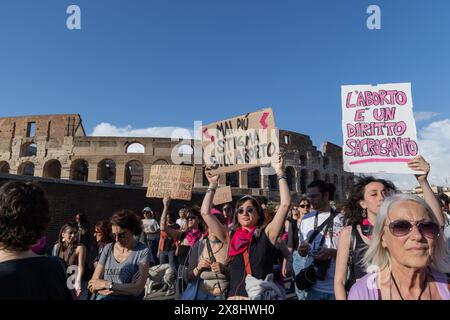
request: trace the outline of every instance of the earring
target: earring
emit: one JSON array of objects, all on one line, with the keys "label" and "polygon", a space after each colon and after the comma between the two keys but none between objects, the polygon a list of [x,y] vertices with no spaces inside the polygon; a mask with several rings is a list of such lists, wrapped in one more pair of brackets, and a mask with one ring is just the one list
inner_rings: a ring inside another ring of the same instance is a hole
[{"label": "earring", "polygon": [[363,208],[362,213],[362,217],[365,218],[367,217],[367,212],[366,208]]}]

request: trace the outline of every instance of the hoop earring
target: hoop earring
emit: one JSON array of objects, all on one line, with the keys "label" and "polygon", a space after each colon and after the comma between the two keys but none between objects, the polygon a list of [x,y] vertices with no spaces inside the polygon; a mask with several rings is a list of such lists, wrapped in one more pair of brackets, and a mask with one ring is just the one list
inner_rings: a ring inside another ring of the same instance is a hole
[{"label": "hoop earring", "polygon": [[365,218],[367,217],[367,209],[365,208],[363,208],[362,213],[362,217]]}]

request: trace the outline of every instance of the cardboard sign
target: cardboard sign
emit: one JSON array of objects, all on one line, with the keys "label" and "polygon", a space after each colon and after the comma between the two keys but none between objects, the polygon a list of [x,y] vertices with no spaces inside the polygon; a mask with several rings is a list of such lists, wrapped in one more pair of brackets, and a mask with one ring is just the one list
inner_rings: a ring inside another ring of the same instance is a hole
[{"label": "cardboard sign", "polygon": [[163,198],[168,195],[172,199],[191,200],[192,191],[194,179],[195,168],[194,166],[174,165],[152,165],[148,184],[147,197],[150,198]]},{"label": "cardboard sign", "polygon": [[416,127],[413,115],[413,107],[410,83],[400,83],[398,84],[381,84],[376,86],[368,85],[356,85],[342,86],[341,90],[343,117],[342,125],[344,142],[343,149],[344,170],[348,172],[371,173],[419,173],[408,168],[407,162],[419,154],[416,132]]},{"label": "cardboard sign", "polygon": [[213,175],[234,172],[244,169],[262,166],[272,163],[275,159],[276,155],[279,151],[279,144],[278,131],[275,127],[274,115],[271,108],[267,108],[240,116],[217,122],[201,127],[201,132],[203,152],[203,159],[206,166],[211,168],[211,172]]},{"label": "cardboard sign", "polygon": [[216,189],[215,194],[213,199],[213,203],[215,206],[218,205],[226,203],[232,202],[232,194],[231,187],[229,186],[224,186],[226,187],[221,187]]}]

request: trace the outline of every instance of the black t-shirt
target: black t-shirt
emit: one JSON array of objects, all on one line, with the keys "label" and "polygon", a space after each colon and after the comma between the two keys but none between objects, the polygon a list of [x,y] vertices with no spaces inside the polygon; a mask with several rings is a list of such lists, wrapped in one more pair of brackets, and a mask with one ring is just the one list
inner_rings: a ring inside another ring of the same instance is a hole
[{"label": "black t-shirt", "polygon": [[73,300],[72,292],[68,288],[66,283],[67,279],[64,268],[62,264],[57,257],[40,256],[29,258],[0,262],[0,300]]},{"label": "black t-shirt", "polygon": [[[264,229],[262,229],[260,237],[256,238],[254,236],[249,251],[249,257],[252,273],[253,276],[259,279],[265,279],[267,275],[273,272],[273,263],[276,252],[276,249],[267,236]],[[227,296],[248,296],[248,295],[245,289],[245,279],[246,275],[243,254],[235,256],[230,264],[230,288]]]}]

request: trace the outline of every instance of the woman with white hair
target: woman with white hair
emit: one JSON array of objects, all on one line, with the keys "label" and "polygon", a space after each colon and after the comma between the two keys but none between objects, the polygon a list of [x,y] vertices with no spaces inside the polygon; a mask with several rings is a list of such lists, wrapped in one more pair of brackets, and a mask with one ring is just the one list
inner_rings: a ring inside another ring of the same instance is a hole
[{"label": "woman with white hair", "polygon": [[439,222],[429,205],[420,197],[404,194],[397,194],[385,199],[377,215],[370,245],[364,257],[364,263],[369,273],[354,284],[349,293],[348,300],[450,300],[450,295],[446,273],[450,272],[449,253]]}]

